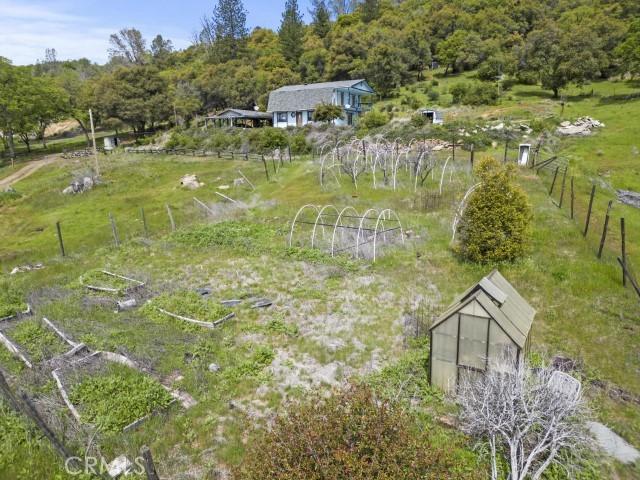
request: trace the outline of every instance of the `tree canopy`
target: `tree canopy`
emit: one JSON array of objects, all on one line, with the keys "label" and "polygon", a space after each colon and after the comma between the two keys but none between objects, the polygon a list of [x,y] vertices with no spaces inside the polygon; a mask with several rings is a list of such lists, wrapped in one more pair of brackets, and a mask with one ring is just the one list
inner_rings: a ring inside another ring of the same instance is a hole
[{"label": "tree canopy", "polygon": [[312,0],[308,25],[304,23],[297,0],[285,0],[279,31],[263,28],[247,29],[247,13],[242,0],[216,0],[209,13],[205,15],[190,47],[175,51],[171,41],[158,34],[148,42],[137,28],[126,28],[109,36],[109,62],[101,67],[85,59],[60,62],[56,51],[48,47],[42,60],[30,67],[17,67],[4,60],[0,61],[0,120],[4,143],[13,145],[13,135],[27,142],[42,136],[43,129],[62,114],[77,120],[82,130],[87,133],[88,109],[92,107],[96,123],[116,119],[139,131],[165,121],[189,122],[195,115],[229,107],[266,109],[269,91],[288,84],[365,78],[382,97],[396,94],[398,88],[420,79],[435,59],[444,69],[446,75],[476,68],[479,82],[455,85],[452,92],[459,102],[471,104],[497,98],[495,82],[508,77],[511,82],[538,82],[556,97],[568,86],[617,75],[637,76],[640,72],[640,9],[633,0],[595,0],[588,2],[539,2],[535,0],[507,0],[499,2],[478,2],[474,0],[406,0],[398,3],[385,0]]}]

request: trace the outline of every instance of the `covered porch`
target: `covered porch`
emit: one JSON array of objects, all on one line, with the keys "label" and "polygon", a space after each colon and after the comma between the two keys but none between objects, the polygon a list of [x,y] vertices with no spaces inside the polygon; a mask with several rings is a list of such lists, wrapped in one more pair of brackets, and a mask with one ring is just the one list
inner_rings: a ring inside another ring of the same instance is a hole
[{"label": "covered porch", "polygon": [[208,116],[204,118],[206,128],[210,125],[217,127],[232,126],[244,128],[257,128],[265,126],[271,126],[273,121],[271,114],[264,112],[250,110],[234,109],[227,109],[217,114]]}]

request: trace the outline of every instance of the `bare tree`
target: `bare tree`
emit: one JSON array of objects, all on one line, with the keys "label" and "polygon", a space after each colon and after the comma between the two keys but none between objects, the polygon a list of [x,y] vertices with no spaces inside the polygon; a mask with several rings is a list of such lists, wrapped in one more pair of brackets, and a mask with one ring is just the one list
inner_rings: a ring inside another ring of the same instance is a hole
[{"label": "bare tree", "polygon": [[329,6],[334,16],[338,17],[339,15],[348,14],[353,12],[357,4],[359,3],[358,0],[329,0]]},{"label": "bare tree", "polygon": [[580,382],[567,374],[547,368],[533,369],[521,361],[502,360],[483,375],[471,371],[459,379],[458,400],[462,408],[461,419],[464,431],[473,436],[488,441],[491,454],[492,480],[499,479],[497,456],[501,453],[505,455],[510,467],[509,480],[540,479],[544,471],[554,462],[567,467],[571,457],[561,454],[567,451],[578,452],[591,441],[585,430],[585,423],[589,413],[582,395]]},{"label": "bare tree", "polygon": [[108,52],[111,59],[120,59],[128,63],[141,65],[146,63],[147,59],[147,55],[146,42],[140,31],[134,28],[126,29],[121,30],[116,34],[111,35],[109,41],[111,45]]}]

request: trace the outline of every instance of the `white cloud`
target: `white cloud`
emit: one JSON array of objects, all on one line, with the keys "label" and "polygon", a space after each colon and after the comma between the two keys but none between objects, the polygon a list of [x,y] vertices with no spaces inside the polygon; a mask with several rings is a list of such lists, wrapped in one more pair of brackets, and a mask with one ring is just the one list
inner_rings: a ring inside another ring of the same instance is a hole
[{"label": "white cloud", "polygon": [[[107,25],[91,17],[65,12],[65,5],[49,2],[45,5],[26,5],[16,0],[0,0],[0,17],[2,21],[0,28],[0,56],[8,58],[16,65],[30,64],[42,59],[46,48],[55,48],[59,59],[74,59],[85,57],[95,62],[104,63],[108,60],[109,35],[126,26],[114,24]],[[176,47],[181,48],[189,44],[181,31],[175,39],[170,35]],[[140,29],[145,36],[150,39],[154,33],[141,26]]]}]

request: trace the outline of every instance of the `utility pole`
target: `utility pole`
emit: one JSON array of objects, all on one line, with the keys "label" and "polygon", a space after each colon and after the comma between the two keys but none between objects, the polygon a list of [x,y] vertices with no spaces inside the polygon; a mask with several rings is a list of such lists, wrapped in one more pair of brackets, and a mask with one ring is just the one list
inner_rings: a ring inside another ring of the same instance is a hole
[{"label": "utility pole", "polygon": [[100,172],[98,158],[96,143],[94,125],[92,113],[92,109],[89,109],[90,123],[92,136],[93,150],[95,163],[96,175],[98,177],[100,176]]}]

